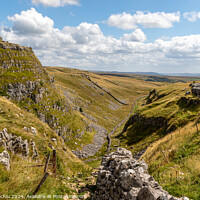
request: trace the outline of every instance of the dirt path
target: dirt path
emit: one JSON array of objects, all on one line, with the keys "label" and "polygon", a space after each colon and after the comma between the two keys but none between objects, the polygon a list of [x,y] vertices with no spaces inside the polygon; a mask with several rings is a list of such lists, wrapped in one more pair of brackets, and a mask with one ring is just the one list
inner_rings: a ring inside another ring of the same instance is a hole
[{"label": "dirt path", "polygon": [[[107,136],[108,145],[107,148],[107,154],[109,154],[112,141],[111,138],[112,135],[116,132],[117,128],[118,128],[124,124],[122,123],[125,123],[130,117],[133,113],[135,107],[138,100],[142,98],[148,96],[146,95],[142,95],[144,96],[137,97],[133,104],[130,112],[124,120],[123,120],[116,126],[114,128]],[[89,159],[84,161],[84,162],[88,162],[101,159],[103,157],[96,157],[98,158]],[[103,143],[102,144],[103,146]]]},{"label": "dirt path", "polygon": [[[105,142],[105,139],[107,139],[108,143],[107,150],[107,154],[109,154],[112,141],[111,140],[111,135],[113,135],[120,126],[121,126],[129,119],[133,112],[136,104],[139,99],[148,95],[142,95],[144,96],[137,97],[133,104],[130,112],[125,119],[124,119],[116,126],[114,128],[109,134],[107,134],[107,130],[91,122],[90,125],[93,129],[95,129],[97,133],[95,135],[93,139],[93,143],[88,144],[84,146],[83,146],[82,150],[73,151],[74,154],[79,158],[84,159],[82,158],[87,158],[95,155],[102,147]],[[84,77],[97,87],[101,89],[101,90],[105,92],[109,95],[116,101],[121,104],[125,105],[129,105],[121,101],[115,97],[109,92],[104,89],[96,83],[95,82],[91,80],[89,76],[83,73],[81,73]],[[87,160],[85,162],[91,161],[91,159]],[[99,158],[95,158],[95,160],[97,159],[101,159]]]},{"label": "dirt path", "polygon": [[107,154],[109,154],[112,141],[111,138],[112,135],[116,132],[117,128],[118,128],[124,124],[122,123],[124,123],[129,119],[133,112],[135,107],[138,100],[142,98],[148,96],[146,95],[142,95],[144,96],[137,97],[133,104],[130,112],[124,120],[123,120],[116,126],[115,127],[108,135],[107,137],[108,143],[107,150]]},{"label": "dirt path", "polygon": [[73,152],[78,158],[87,158],[91,156],[94,156],[96,152],[98,152],[101,148],[105,142],[105,139],[107,135],[107,130],[102,127],[99,126],[91,122],[89,126],[97,131],[97,135],[96,133],[93,139],[93,143],[89,144],[88,144],[85,146],[83,146],[82,150],[78,150]]}]

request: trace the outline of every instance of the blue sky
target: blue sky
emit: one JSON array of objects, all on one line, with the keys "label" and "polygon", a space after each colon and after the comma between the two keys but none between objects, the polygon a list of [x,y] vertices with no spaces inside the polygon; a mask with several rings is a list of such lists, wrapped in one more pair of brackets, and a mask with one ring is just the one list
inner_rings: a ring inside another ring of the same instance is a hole
[{"label": "blue sky", "polygon": [[111,71],[138,71],[173,72],[200,72],[200,2],[197,0],[171,0],[165,1],[153,0],[74,0],[9,0],[1,2],[0,15],[0,19],[1,25],[0,34],[5,40],[27,46],[31,46],[43,65],[54,66],[72,67],[82,69]]}]

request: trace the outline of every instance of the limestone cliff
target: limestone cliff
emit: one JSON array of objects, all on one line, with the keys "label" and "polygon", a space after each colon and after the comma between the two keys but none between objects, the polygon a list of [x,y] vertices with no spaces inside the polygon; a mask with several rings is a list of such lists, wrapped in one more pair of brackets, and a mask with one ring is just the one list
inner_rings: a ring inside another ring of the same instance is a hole
[{"label": "limestone cliff", "polygon": [[49,126],[55,130],[57,134],[61,136],[65,139],[67,136],[66,134],[71,131],[76,132],[80,127],[82,123],[80,117],[73,113],[73,118],[78,118],[77,121],[80,121],[80,125],[74,126],[71,125],[70,116],[69,111],[72,110],[69,103],[67,101],[60,93],[56,88],[54,84],[54,77],[49,76],[35,55],[31,48],[23,47],[19,45],[6,42],[0,40],[0,95],[5,96],[19,105],[27,110],[35,113],[42,121],[47,123]]}]

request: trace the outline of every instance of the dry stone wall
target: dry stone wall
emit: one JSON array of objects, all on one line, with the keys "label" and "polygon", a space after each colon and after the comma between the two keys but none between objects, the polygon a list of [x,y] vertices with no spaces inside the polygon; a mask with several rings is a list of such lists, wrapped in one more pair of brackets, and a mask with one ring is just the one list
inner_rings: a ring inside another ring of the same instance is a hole
[{"label": "dry stone wall", "polygon": [[104,157],[100,166],[97,181],[97,189],[92,199],[95,200],[188,200],[188,197],[177,198],[170,195],[167,191],[163,190],[161,186],[155,181],[153,177],[149,175],[147,171],[148,167],[144,161],[140,161],[133,159],[131,152],[127,150],[122,148],[118,148],[117,151],[110,154]]}]

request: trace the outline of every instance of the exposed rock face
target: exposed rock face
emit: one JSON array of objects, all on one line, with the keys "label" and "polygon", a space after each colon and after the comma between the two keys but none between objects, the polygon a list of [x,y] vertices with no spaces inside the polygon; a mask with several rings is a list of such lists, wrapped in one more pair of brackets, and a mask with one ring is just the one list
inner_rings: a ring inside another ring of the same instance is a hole
[{"label": "exposed rock face", "polygon": [[[0,95],[8,97],[10,100],[14,100],[15,102],[19,102],[20,106],[28,110],[36,113],[41,120],[49,125],[57,134],[61,136],[67,133],[67,128],[66,124],[59,122],[63,121],[64,116],[70,109],[66,101],[63,100],[55,90],[54,79],[52,76],[49,76],[35,55],[31,48],[25,47],[19,45],[6,42],[0,40],[0,75],[1,73],[0,82]],[[58,95],[56,100],[55,95]]]},{"label": "exposed rock face", "polygon": [[137,114],[135,114],[129,118],[129,119],[126,123],[122,132],[125,132],[129,126],[134,124],[135,123],[141,124],[141,130],[142,128],[146,129],[146,127],[151,127],[156,128],[167,127],[168,121],[163,117],[152,117],[146,118],[145,116],[141,115],[140,115],[136,113]]},{"label": "exposed rock face", "polygon": [[34,52],[31,50],[33,49],[29,47],[25,47],[15,44],[10,44],[12,43],[4,42],[2,41],[2,37],[0,37],[0,48],[5,49],[17,50],[21,51]]},{"label": "exposed rock face", "polygon": [[200,99],[196,98],[192,98],[188,97],[190,98],[185,97],[181,97],[177,103],[180,107],[184,108],[188,108],[196,106],[199,106],[200,104]]},{"label": "exposed rock face", "polygon": [[193,95],[198,96],[196,97],[200,97],[200,83],[195,83],[197,84],[193,84],[191,90]]},{"label": "exposed rock face", "polygon": [[32,141],[31,143],[32,147],[33,154],[32,157],[33,159],[37,159],[39,156],[39,155],[36,148],[35,144],[36,143]]},{"label": "exposed rock face", "polygon": [[32,127],[31,128],[31,132],[35,135],[37,135],[37,131],[36,128]]},{"label": "exposed rock face", "polygon": [[0,163],[4,165],[9,172],[10,168],[10,158],[9,154],[6,150],[1,153],[0,154]]},{"label": "exposed rock face", "polygon": [[[154,180],[154,178],[149,175],[147,171],[147,164],[143,161],[138,161],[132,158],[132,153],[127,150],[122,148],[118,148],[116,152],[110,154],[102,159],[102,162],[100,167],[98,176],[97,181],[97,189],[92,199],[95,200],[178,200],[178,198],[172,197],[168,192],[163,190],[161,186]],[[182,200],[186,200],[189,198],[183,197]]]},{"label": "exposed rock face", "polygon": [[39,103],[41,99],[42,99],[45,94],[43,93],[45,93],[47,89],[43,87],[41,87],[39,80],[35,81],[28,81],[25,83],[20,83],[20,82],[12,84],[8,84],[7,87],[7,94],[13,99],[20,101],[26,97],[30,97],[35,103]]},{"label": "exposed rock face", "polygon": [[6,128],[5,127],[1,133],[0,131],[0,146],[2,146],[7,150],[14,154],[18,154],[22,155],[23,158],[28,158],[29,154],[29,144],[27,140],[24,140],[20,137],[18,137],[14,135],[8,133]]}]

